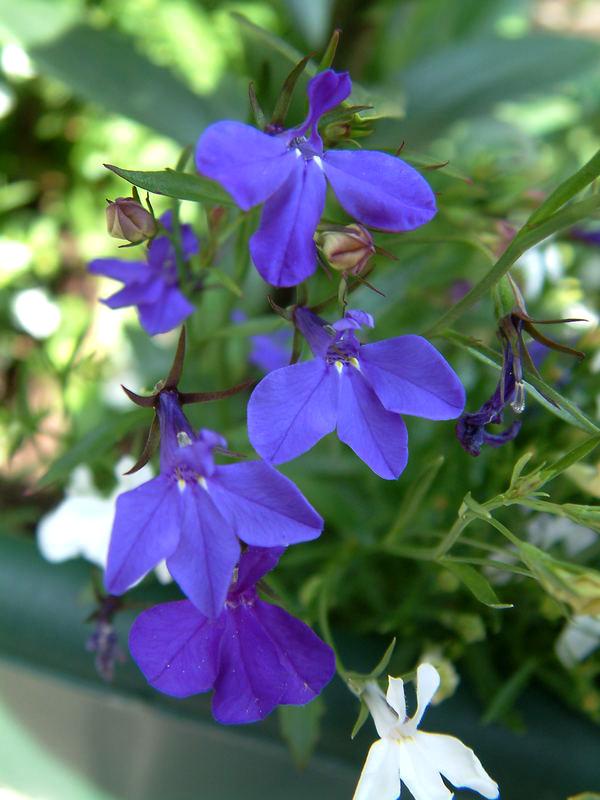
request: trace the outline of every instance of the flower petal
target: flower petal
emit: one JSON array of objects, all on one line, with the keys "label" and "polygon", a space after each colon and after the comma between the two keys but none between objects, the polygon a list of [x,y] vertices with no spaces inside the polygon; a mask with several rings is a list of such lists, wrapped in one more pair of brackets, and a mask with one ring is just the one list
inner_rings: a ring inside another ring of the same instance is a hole
[{"label": "flower petal", "polygon": [[161,692],[177,697],[185,697],[211,690],[218,671],[220,639],[224,628],[222,617],[214,621],[206,619],[190,601],[184,600],[159,605],[142,612],[135,620],[130,632],[129,645],[132,656],[150,684]]},{"label": "flower petal", "polygon": [[263,208],[259,229],[251,238],[249,243],[252,260],[263,279],[272,285],[284,287],[296,285],[311,275],[315,270],[317,262],[317,251],[313,237],[324,208],[326,189],[326,182],[322,171],[314,160],[306,161],[300,156],[294,156],[295,160],[286,182],[268,199]]},{"label": "flower petal", "polygon": [[294,165],[294,156],[281,138],[268,135],[252,127],[236,121],[221,121],[209,126],[199,139],[196,149],[196,165],[199,173],[220,183],[232,196],[237,204],[244,210],[249,210],[253,206],[263,202],[274,193],[283,184]]},{"label": "flower petal", "polygon": [[413,796],[414,800],[451,800],[453,796],[443,781],[435,763],[426,758],[416,745],[414,739],[402,739],[399,748],[399,758],[400,778],[410,791]]},{"label": "flower petal", "polygon": [[164,283],[159,277],[152,277],[147,273],[146,280],[128,284],[114,294],[107,298],[101,301],[110,308],[115,309],[143,303],[154,303],[158,301],[164,289]]},{"label": "flower petal", "polygon": [[351,216],[366,225],[388,231],[402,231],[411,230],[429,222],[436,212],[435,196],[427,182],[417,171],[397,157],[376,151],[355,150],[334,150],[326,152],[323,158],[323,167],[339,202]]},{"label": "flower petal", "polygon": [[309,128],[313,128],[311,141],[316,143],[321,144],[317,129],[318,121],[324,114],[333,109],[346,99],[352,91],[352,83],[348,72],[337,73],[330,68],[319,73],[308,82],[307,89],[309,104],[309,111],[306,119],[296,131],[298,135],[304,134]]},{"label": "flower petal", "polygon": [[262,624],[266,633],[273,642],[277,650],[280,663],[285,674],[285,689],[279,700],[281,704],[303,705],[314,699],[331,679],[335,671],[335,656],[331,648],[326,644],[306,625],[302,621],[295,618],[279,607],[257,599],[254,609],[256,617]]},{"label": "flower petal", "polygon": [[195,307],[177,287],[164,287],[160,297],[153,303],[139,303],[139,315],[141,324],[149,335],[153,335],[169,331],[177,327],[189,316],[194,312]]},{"label": "flower petal", "polygon": [[334,368],[328,367],[325,361],[321,358],[284,367],[269,374],[258,384],[251,396],[248,405],[248,433],[250,441],[261,457],[274,463],[289,461],[310,449],[324,436],[334,430],[336,419],[337,395],[337,376]]},{"label": "flower petal", "polygon": [[473,751],[456,738],[448,735],[431,733],[417,732],[415,736],[415,744],[431,763],[457,788],[465,787],[473,790],[490,799],[498,797],[499,791],[498,786],[484,769],[481,763]]},{"label": "flower petal", "polygon": [[406,426],[400,416],[385,410],[378,398],[358,370],[350,366],[344,366],[340,377],[341,383],[340,389],[337,431],[340,439],[349,446],[376,474],[385,479],[396,479],[406,467],[408,455]]},{"label": "flower petal", "polygon": [[388,679],[388,689],[386,695],[387,702],[394,710],[398,715],[400,722],[403,722],[406,716],[406,704],[404,687],[404,683],[402,679],[389,676]]},{"label": "flower petal", "polygon": [[284,546],[317,538],[323,529],[324,521],[291,481],[265,462],[247,462],[218,467],[207,482],[210,495],[221,513],[239,538],[250,544],[262,547]]},{"label": "flower petal", "polygon": [[134,489],[118,496],[116,503],[116,510],[108,556],[105,580],[106,589],[112,594],[121,594],[174,551],[178,543],[180,526],[180,507],[176,485],[161,475]]},{"label": "flower petal", "polygon": [[181,493],[182,515],[180,540],[176,550],[166,561],[171,574],[194,605],[206,616],[213,618],[219,615],[223,608],[235,566],[238,560],[240,549],[238,541],[204,489],[194,483],[188,483]]},{"label": "flower petal", "polygon": [[253,587],[262,577],[273,569],[277,564],[286,548],[280,547],[268,548],[249,546],[242,554],[239,560],[237,582],[231,591],[237,593],[241,593]]},{"label": "flower petal", "polygon": [[396,800],[400,795],[401,788],[396,750],[397,746],[394,742],[383,739],[372,744],[368,754],[352,800]]},{"label": "flower petal", "polygon": [[286,674],[280,663],[276,648],[264,629],[251,606],[240,605],[229,610],[225,616],[226,626],[221,641],[220,665],[219,674],[215,682],[212,709],[215,719],[222,724],[240,724],[258,721],[268,715],[279,702],[286,688]]},{"label": "flower petal", "polygon": [[92,274],[101,275],[121,281],[126,284],[133,283],[142,282],[146,280],[149,274],[148,265],[143,262],[128,261],[111,258],[106,258],[102,259],[95,259],[88,264],[88,271]]},{"label": "flower petal", "polygon": [[464,388],[458,377],[443,357],[427,340],[415,335],[406,335],[362,346],[359,355],[362,372],[386,409],[396,413],[408,414],[435,420],[444,420],[459,417],[466,401]]},{"label": "flower petal", "polygon": [[440,684],[440,676],[438,671],[430,663],[421,663],[417,669],[416,685],[417,705],[417,711],[408,723],[414,730],[418,727],[427,708],[438,689]]}]

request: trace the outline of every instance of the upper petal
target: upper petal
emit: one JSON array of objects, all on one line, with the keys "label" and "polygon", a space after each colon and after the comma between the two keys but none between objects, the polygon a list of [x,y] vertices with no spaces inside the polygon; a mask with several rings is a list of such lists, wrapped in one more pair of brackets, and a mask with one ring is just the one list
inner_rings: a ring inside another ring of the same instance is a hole
[{"label": "upper petal", "polygon": [[268,135],[252,127],[236,121],[221,121],[209,126],[199,139],[196,149],[196,165],[199,173],[220,183],[229,192],[240,207],[245,211],[264,201],[277,190],[286,179],[294,164],[294,156],[287,148],[286,143],[280,138]]},{"label": "upper petal", "polygon": [[459,378],[440,353],[424,338],[414,335],[406,335],[362,346],[360,352],[360,360],[363,373],[386,409],[398,413],[409,414],[435,420],[454,419],[461,414],[465,403],[465,390]]},{"label": "upper petal", "polygon": [[263,209],[259,228],[250,240],[250,250],[253,262],[264,280],[275,286],[287,287],[300,283],[314,272],[317,262],[317,252],[313,237],[323,211],[326,192],[326,184],[323,172],[314,160],[307,161],[301,156],[293,156],[292,169],[286,181],[266,202]]},{"label": "upper petal", "polygon": [[217,617],[223,609],[234,568],[239,558],[240,547],[237,539],[226,522],[216,509],[207,492],[195,483],[188,483],[181,494],[183,509],[180,540],[176,550],[167,560],[167,566],[173,577],[194,605],[209,618]]},{"label": "upper petal", "polygon": [[374,742],[369,751],[352,800],[396,800],[400,796],[401,788],[396,750],[397,746],[391,740],[384,739]]},{"label": "upper petal", "polygon": [[159,605],[142,612],[134,622],[129,635],[129,647],[132,656],[150,684],[160,691],[178,698],[211,690],[217,674],[219,661],[220,640],[224,625],[221,617],[214,621],[208,620],[190,601],[184,600]]},{"label": "upper petal", "polygon": [[498,798],[499,790],[498,785],[487,773],[473,751],[456,738],[451,736],[440,734],[417,732],[415,736],[415,744],[423,755],[457,788],[465,787],[478,792],[486,798]]},{"label": "upper petal", "polygon": [[323,156],[324,170],[341,205],[351,216],[364,224],[387,231],[402,231],[411,230],[429,222],[436,212],[435,196],[427,182],[417,171],[397,157],[376,151],[355,150],[331,150]]},{"label": "upper petal", "polygon": [[277,463],[288,461],[307,451],[324,436],[335,429],[337,404],[337,376],[333,368],[329,368],[323,359],[318,358],[279,369],[266,376],[255,389],[248,402],[248,435],[253,446],[264,459]]},{"label": "upper petal", "polygon": [[394,710],[398,715],[400,721],[402,722],[406,716],[406,704],[404,687],[404,683],[402,679],[388,676],[388,689],[386,695],[387,702]]},{"label": "upper petal", "polygon": [[428,663],[421,663],[417,669],[416,686],[417,704],[417,708],[416,712],[407,725],[412,730],[417,728],[427,708],[438,689],[440,685],[440,677],[439,673],[435,667]]},{"label": "upper petal", "polygon": [[330,68],[319,73],[308,82],[307,89],[309,108],[307,118],[295,132],[302,134],[312,127],[313,131],[311,138],[313,142],[321,144],[317,129],[317,125],[321,116],[333,109],[347,98],[352,90],[352,83],[348,72],[337,73]]},{"label": "upper petal", "polygon": [[149,335],[153,335],[169,331],[177,327],[189,316],[194,312],[195,307],[179,289],[173,286],[166,287],[156,301],[149,303],[140,303],[138,308],[141,324]]},{"label": "upper petal", "polygon": [[180,523],[180,507],[175,483],[161,475],[136,488],[117,497],[115,517],[112,531],[105,577],[105,585],[111,594],[121,594],[174,551],[179,539]]},{"label": "upper petal", "polygon": [[307,703],[319,694],[335,673],[335,656],[331,648],[326,644],[306,625],[302,621],[295,618],[279,607],[257,599],[254,609],[256,617],[264,627],[265,632],[273,642],[277,650],[281,668],[285,677],[285,689],[278,702],[285,704],[302,705]]},{"label": "upper petal", "polygon": [[379,476],[386,479],[396,479],[406,467],[408,455],[406,426],[400,416],[386,410],[358,370],[350,366],[344,366],[340,377],[339,404],[337,429],[339,438],[353,449],[356,454]]},{"label": "upper petal", "polygon": [[414,800],[450,800],[453,796],[442,780],[440,773],[435,764],[425,758],[413,739],[401,739],[398,748],[398,752],[401,781],[407,786],[413,796]]},{"label": "upper petal", "polygon": [[220,666],[219,673],[214,685],[215,692],[213,697],[212,708],[215,719],[223,724],[240,724],[254,722],[264,718],[275,708],[285,690],[286,674],[281,665],[276,648],[260,622],[256,617],[252,606],[240,605],[227,611],[225,616],[226,626],[221,641]]},{"label": "upper petal", "polygon": [[250,546],[245,549],[240,558],[238,569],[237,581],[232,590],[238,593],[241,593],[253,587],[262,577],[276,566],[286,548],[280,547],[267,548]]},{"label": "upper petal", "polygon": [[238,537],[247,543],[263,547],[285,546],[298,542],[312,540],[319,536],[323,528],[324,521],[291,481],[265,462],[246,462],[218,467],[207,483],[211,497]]},{"label": "upper petal", "polygon": [[146,280],[148,276],[148,265],[143,262],[128,261],[110,258],[92,260],[88,266],[88,271],[93,274],[101,275],[121,281],[127,284]]}]

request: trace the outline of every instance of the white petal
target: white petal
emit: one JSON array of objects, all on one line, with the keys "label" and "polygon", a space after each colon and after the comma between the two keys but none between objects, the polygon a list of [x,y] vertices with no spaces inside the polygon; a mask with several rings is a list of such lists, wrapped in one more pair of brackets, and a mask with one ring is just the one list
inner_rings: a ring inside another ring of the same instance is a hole
[{"label": "white petal", "polygon": [[77,496],[66,499],[51,513],[43,517],[39,524],[37,533],[39,546],[43,556],[48,560],[55,562],[81,556],[101,566],[105,565],[114,511],[113,503],[102,498]]},{"label": "white petal", "polygon": [[407,738],[402,740],[399,746],[399,761],[401,781],[407,786],[415,800],[451,800],[452,794],[442,780],[439,770],[422,753],[418,747],[414,738]]},{"label": "white petal", "polygon": [[474,752],[455,737],[439,734],[418,732],[415,736],[415,742],[420,752],[457,788],[466,787],[478,792],[485,797],[490,799],[498,797],[499,791],[498,786],[486,772]]},{"label": "white petal", "polygon": [[388,740],[378,740],[371,746],[352,800],[398,800],[400,793],[400,782],[397,758],[397,744]]},{"label": "white petal", "polygon": [[393,733],[398,727],[399,720],[397,715],[387,702],[386,697],[377,682],[373,680],[366,683],[362,696],[372,716],[375,726],[380,737],[383,739],[396,736]]},{"label": "white petal", "polygon": [[404,683],[402,679],[388,676],[388,689],[386,694],[386,698],[389,705],[395,710],[398,715],[400,722],[404,722],[406,715],[406,705],[404,687]]},{"label": "white petal", "polygon": [[408,725],[412,731],[416,730],[428,706],[440,685],[440,677],[438,672],[432,664],[424,663],[419,665],[417,672],[416,690],[417,698],[417,711],[410,721]]},{"label": "white petal", "polygon": [[155,568],[155,573],[158,580],[161,584],[167,584],[172,583],[173,579],[167,567],[166,560],[162,560]]}]

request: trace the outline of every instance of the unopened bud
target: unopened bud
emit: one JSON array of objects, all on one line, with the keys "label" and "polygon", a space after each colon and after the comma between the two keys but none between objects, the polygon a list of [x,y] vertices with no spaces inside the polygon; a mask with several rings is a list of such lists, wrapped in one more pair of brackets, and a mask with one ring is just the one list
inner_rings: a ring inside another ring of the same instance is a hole
[{"label": "unopened bud", "polygon": [[359,274],[363,272],[375,250],[373,240],[368,230],[359,224],[352,224],[345,227],[341,227],[325,229],[319,234],[318,243],[324,255],[333,269],[354,274]]},{"label": "unopened bud", "polygon": [[118,198],[114,201],[110,201],[106,210],[107,228],[108,232],[112,237],[125,240],[131,243],[138,243],[153,237],[157,231],[157,224],[152,214],[133,198]]}]

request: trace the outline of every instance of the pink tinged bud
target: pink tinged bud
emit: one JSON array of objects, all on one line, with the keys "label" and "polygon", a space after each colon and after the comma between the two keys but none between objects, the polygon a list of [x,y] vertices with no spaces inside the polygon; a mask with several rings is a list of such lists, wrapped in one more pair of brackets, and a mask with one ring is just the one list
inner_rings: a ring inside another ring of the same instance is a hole
[{"label": "pink tinged bud", "polygon": [[354,274],[359,274],[364,271],[371,257],[375,252],[375,247],[371,235],[367,229],[361,225],[356,223],[343,227],[325,229],[319,234],[318,243],[324,255],[333,269]]},{"label": "pink tinged bud", "polygon": [[110,201],[106,210],[107,230],[112,237],[125,240],[131,243],[138,243],[155,236],[157,229],[157,224],[152,214],[133,198],[118,198],[114,201]]}]

